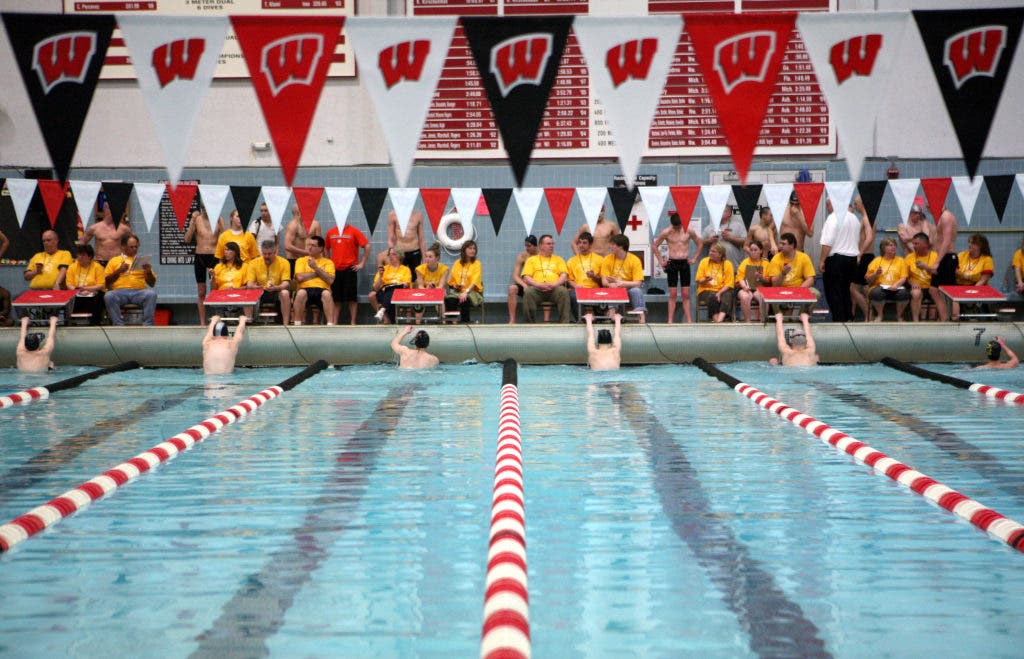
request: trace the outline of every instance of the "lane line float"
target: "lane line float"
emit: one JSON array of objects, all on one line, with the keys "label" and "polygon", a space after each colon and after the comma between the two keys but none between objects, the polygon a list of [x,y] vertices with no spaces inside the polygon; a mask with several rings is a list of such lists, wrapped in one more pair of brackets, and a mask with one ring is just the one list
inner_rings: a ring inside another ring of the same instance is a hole
[{"label": "lane line float", "polygon": [[107,374],[120,371],[139,368],[138,362],[129,361],[63,380],[46,386],[32,388],[22,391],[0,396],[0,409],[21,404],[27,404],[39,400],[47,399],[50,393],[75,387],[91,379]]},{"label": "lane line float", "polygon": [[935,372],[910,364],[886,356],[880,361],[886,366],[923,378],[951,385],[955,387],[972,391],[991,398],[1024,405],[1024,393],[1011,392],[997,387],[979,383],[974,383],[955,377]]}]

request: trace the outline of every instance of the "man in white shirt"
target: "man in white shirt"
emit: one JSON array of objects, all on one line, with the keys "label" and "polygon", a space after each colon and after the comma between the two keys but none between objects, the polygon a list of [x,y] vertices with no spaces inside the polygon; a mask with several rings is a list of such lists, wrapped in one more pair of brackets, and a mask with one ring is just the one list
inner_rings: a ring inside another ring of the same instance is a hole
[{"label": "man in white shirt", "polygon": [[850,322],[853,318],[851,287],[857,278],[862,223],[868,223],[867,217],[859,218],[847,208],[838,213],[834,212],[831,201],[826,199],[826,208],[829,214],[823,225],[820,242],[819,270],[823,275],[824,291],[833,322]]}]

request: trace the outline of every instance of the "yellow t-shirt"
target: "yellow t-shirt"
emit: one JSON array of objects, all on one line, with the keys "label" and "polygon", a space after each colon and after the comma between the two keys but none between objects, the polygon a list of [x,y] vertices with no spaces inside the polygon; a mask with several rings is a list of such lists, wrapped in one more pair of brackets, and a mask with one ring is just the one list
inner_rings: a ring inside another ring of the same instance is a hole
[{"label": "yellow t-shirt", "polygon": [[394,267],[385,264],[383,273],[378,272],[374,279],[374,287],[379,281],[384,286],[398,285],[403,284],[407,286],[411,286],[412,279],[411,272],[407,266],[401,265]]},{"label": "yellow t-shirt", "polygon": [[56,283],[61,268],[70,266],[75,261],[68,250],[57,250],[53,255],[49,254],[44,251],[36,254],[29,261],[26,272],[35,272],[37,262],[43,265],[42,271],[31,279],[29,288],[35,290],[52,289]]},{"label": "yellow t-shirt", "polygon": [[261,256],[246,263],[246,280],[247,284],[259,285],[260,287],[273,286],[279,286],[284,282],[290,280],[290,271],[291,267],[288,261],[280,256],[275,256],[269,267]]},{"label": "yellow t-shirt", "polygon": [[417,278],[422,280],[425,288],[440,288],[444,286],[447,280],[448,271],[448,267],[441,263],[437,263],[435,270],[431,271],[426,263],[421,263],[416,269]]},{"label": "yellow t-shirt", "polygon": [[530,257],[526,260],[521,273],[522,277],[530,276],[536,283],[554,283],[559,279],[562,274],[567,274],[567,267],[565,262],[560,256],[554,255],[547,257],[538,254]]},{"label": "yellow t-shirt", "polygon": [[[123,262],[129,264],[130,269],[115,280],[108,290],[129,289],[141,290],[147,287],[145,276],[145,272],[141,267],[137,268],[133,268],[134,259],[123,255],[119,255],[112,258],[108,263],[104,273],[105,277],[111,275],[118,270]],[[153,272],[154,281],[156,277],[155,272]]]},{"label": "yellow t-shirt", "polygon": [[[737,269],[735,277],[735,286],[739,287],[741,281],[746,279],[748,269],[760,268],[761,274],[766,276],[769,265],[769,262],[763,258],[755,262],[748,257],[742,260]],[[751,289],[754,290],[762,283],[757,282],[751,285]]]},{"label": "yellow t-shirt", "polygon": [[601,276],[615,277],[623,281],[643,281],[643,268],[642,264],[637,256],[631,253],[627,253],[623,259],[618,259],[613,252],[604,257],[600,272]]},{"label": "yellow t-shirt", "polygon": [[[313,278],[300,282],[296,287],[300,289],[309,288],[316,288],[329,289],[331,285],[319,276],[314,276]],[[308,262],[309,256],[302,256],[296,260],[295,267],[295,275],[297,280],[299,274],[314,272]],[[333,262],[328,258],[322,256],[315,260],[317,266],[325,272],[331,275],[335,275],[335,268]]]},{"label": "yellow t-shirt", "polygon": [[879,286],[891,286],[896,284],[899,280],[908,277],[907,263],[905,258],[895,257],[888,259],[880,256],[873,259],[869,265],[866,272],[866,276],[870,277],[876,270],[881,269],[881,275],[869,286],[872,290]]},{"label": "yellow t-shirt", "polygon": [[455,291],[461,292],[465,290],[483,292],[482,277],[482,264],[478,259],[469,264],[464,264],[459,260],[453,263],[448,281],[448,286]]},{"label": "yellow t-shirt", "polygon": [[214,269],[213,282],[215,290],[230,289],[239,289],[244,288],[246,282],[247,272],[244,263],[241,267],[237,267],[232,264],[224,263],[218,263]]},{"label": "yellow t-shirt", "polygon": [[1014,254],[1012,260],[1012,266],[1015,268],[1024,276],[1024,249],[1018,249]]},{"label": "yellow t-shirt", "polygon": [[91,261],[87,268],[82,268],[76,260],[68,268],[65,278],[65,283],[69,289],[76,289],[88,286],[100,286],[102,291],[105,284],[105,279],[103,266],[96,261]]},{"label": "yellow t-shirt", "polygon": [[969,251],[965,250],[958,254],[957,284],[962,285],[972,285],[977,283],[984,274],[994,275],[994,262],[991,256],[980,255],[977,260],[969,258]]},{"label": "yellow t-shirt", "polygon": [[587,271],[593,271],[599,278],[601,273],[601,269],[604,257],[592,252],[586,256],[578,254],[569,259],[567,265],[568,279],[579,287],[588,288],[596,288],[601,286],[601,282],[593,279],[586,275]]},{"label": "yellow t-shirt", "polygon": [[222,259],[224,255],[224,250],[227,243],[232,242],[236,242],[239,247],[241,261],[246,262],[260,256],[260,250],[256,243],[254,235],[248,231],[244,231],[240,234],[236,234],[230,229],[223,232],[219,235],[214,254],[218,259]]},{"label": "yellow t-shirt", "polygon": [[907,266],[908,278],[908,284],[912,285],[916,284],[925,289],[930,287],[932,274],[926,270],[917,267],[918,260],[929,267],[935,267],[937,259],[937,252],[931,251],[923,258],[912,252],[904,258]]},{"label": "yellow t-shirt", "polygon": [[792,267],[788,274],[785,277],[781,285],[784,287],[795,287],[802,286],[804,279],[815,277],[815,271],[810,259],[806,253],[797,251],[790,262],[785,258],[782,252],[777,253],[770,261],[767,276],[774,277],[782,273],[782,269],[786,263],[790,263]]},{"label": "yellow t-shirt", "polygon": [[704,291],[717,291],[725,287],[734,287],[734,275],[732,263],[726,259],[718,263],[713,263],[709,257],[705,257],[700,262],[694,279],[698,281],[710,276],[711,280],[708,283],[698,284],[697,293],[699,294]]}]

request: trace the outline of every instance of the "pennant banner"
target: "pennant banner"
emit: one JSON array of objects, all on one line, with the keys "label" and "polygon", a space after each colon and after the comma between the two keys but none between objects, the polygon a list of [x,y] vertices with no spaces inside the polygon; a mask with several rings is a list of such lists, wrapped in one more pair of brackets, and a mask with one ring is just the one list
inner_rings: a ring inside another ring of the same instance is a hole
[{"label": "pennant banner", "polygon": [[762,184],[744,186],[732,185],[732,191],[737,203],[745,228],[749,229],[762,191]]},{"label": "pennant banner", "polygon": [[512,192],[521,216],[526,234],[532,234],[532,229],[543,195],[543,188],[516,188]]},{"label": "pennant banner", "polygon": [[556,233],[560,235],[574,195],[575,188],[545,188],[544,192],[553,221],[556,229]]},{"label": "pennant banner", "polygon": [[672,186],[670,191],[675,207],[676,212],[680,217],[684,231],[688,229],[695,210],[697,200],[700,193],[700,186]]},{"label": "pennant banner", "polygon": [[301,220],[308,235],[312,224],[315,219],[324,190],[322,187],[295,187],[291,190],[296,200],[296,204],[299,208]]},{"label": "pennant banner", "polygon": [[[180,230],[184,231],[185,223],[189,216],[191,207],[199,187],[193,184],[180,184],[173,188],[168,182],[165,187]],[[207,207],[207,215],[212,226],[216,226],[216,220],[219,216],[219,210],[216,214],[210,212]]]},{"label": "pennant banner", "polygon": [[924,178],[920,179],[920,183],[925,193],[929,210],[933,218],[938,218],[941,214],[944,208],[951,182],[951,178],[947,177],[943,178]]},{"label": "pennant banner", "polygon": [[505,188],[484,188],[482,193],[487,205],[495,235],[498,236],[512,193],[511,189]]},{"label": "pennant banner", "polygon": [[824,183],[819,182],[793,183],[794,190],[800,201],[801,206],[804,210],[804,215],[808,230],[813,232],[813,223],[824,187]]},{"label": "pennant banner", "polygon": [[38,180],[37,184],[51,228],[55,228],[58,215],[64,202],[67,185],[54,180],[47,180]]},{"label": "pennant banner", "polygon": [[384,132],[396,178],[400,186],[405,186],[414,160],[419,140],[453,35],[456,16],[431,18],[375,18],[353,17],[346,23],[346,32],[354,50],[361,80],[369,94]]},{"label": "pennant banner", "polygon": [[450,188],[419,188],[420,196],[423,201],[424,207],[434,235],[437,235],[440,221],[444,214],[448,200],[450,196]]},{"label": "pennant banner", "polygon": [[280,232],[282,220],[287,210],[288,202],[291,196],[291,191],[288,187],[278,186],[263,186],[261,191],[264,201],[268,208],[275,233]]},{"label": "pennant banner", "polygon": [[899,211],[899,215],[901,222],[905,224],[909,218],[909,213],[920,184],[920,179],[914,178],[906,179],[893,179],[888,181],[891,190]]},{"label": "pennant banner", "polygon": [[340,232],[344,230],[356,193],[356,188],[337,188],[327,187],[325,191],[336,225]]},{"label": "pennant banner", "polygon": [[37,187],[37,181],[34,179],[29,179],[7,178],[6,183],[14,208],[16,217],[19,227],[22,227],[30,204]]},{"label": "pennant banner", "polygon": [[374,233],[387,193],[387,188],[358,188],[358,194],[367,222],[370,234]]},{"label": "pennant banner", "polygon": [[[134,184],[134,190],[142,212],[142,216],[148,231],[152,231],[152,223],[157,213],[167,184],[138,182]],[[179,228],[183,228],[184,222],[179,218]],[[193,199],[195,191],[193,187]]]},{"label": "pennant banner", "polygon": [[420,191],[416,188],[390,188],[388,192],[401,234],[404,235],[412,212]]},{"label": "pennant banner", "polygon": [[584,222],[589,228],[593,229],[596,225],[604,206],[605,199],[607,196],[607,189],[603,187],[576,188],[576,194],[583,212],[584,218]]},{"label": "pennant banner", "polygon": [[777,183],[775,184],[765,184],[762,189],[766,202],[772,213],[773,219],[777,232],[781,231],[781,225],[793,191],[792,183]]},{"label": "pennant banner", "polygon": [[964,211],[966,222],[970,224],[973,213],[983,180],[981,176],[973,179],[966,177],[952,177],[952,183],[961,206]]},{"label": "pennant banner", "polygon": [[241,218],[244,223],[259,219],[259,214],[254,212],[256,205],[261,193],[261,188],[257,186],[230,186],[233,200]]},{"label": "pennant banner", "polygon": [[870,224],[873,228],[877,219],[878,213],[887,185],[887,181],[863,181],[858,184],[857,188]]},{"label": "pennant banner", "polygon": [[464,228],[464,234],[472,236],[473,221],[478,202],[481,196],[481,188],[453,188],[451,191],[451,197],[459,214],[460,221]]},{"label": "pennant banner", "polygon": [[228,19],[224,17],[175,17],[129,14],[117,14],[117,21],[130,57],[140,89],[147,103],[171,183],[176,186],[184,165],[193,128],[215,71],[228,29]]},{"label": "pennant banner", "polygon": [[[1003,218],[1015,177],[1011,175],[1004,175],[1002,176],[985,176],[984,180],[998,218],[999,222],[1002,223]],[[1021,180],[1021,174],[1016,174],[1018,185]]]},{"label": "pennant banner", "polygon": [[122,218],[125,217],[134,184],[129,182],[121,182],[103,181],[102,188],[109,204],[112,217],[115,226],[119,226]]},{"label": "pennant banner", "polygon": [[708,185],[702,187],[702,195],[709,214],[709,220],[711,224],[716,226],[724,211],[725,207],[729,200],[732,190],[731,186],[727,185]]},{"label": "pennant banner", "polygon": [[59,181],[66,180],[86,116],[88,112],[114,27],[114,17],[109,15],[3,13],[3,18],[20,72]]},{"label": "pennant banner", "polygon": [[[230,187],[225,185],[199,185],[198,189],[203,207],[211,221],[215,221],[214,218],[218,218],[223,216],[223,210],[228,195],[230,191]],[[243,229],[246,227],[246,217],[239,212],[239,217],[242,222]]]},{"label": "pennant banner", "polygon": [[825,183],[826,193],[832,204],[833,210],[838,218],[844,217],[846,212],[852,201],[855,185],[854,181],[834,181]]},{"label": "pennant banner", "polygon": [[637,189],[643,202],[649,220],[648,224],[652,236],[656,235],[660,219],[663,213],[669,190],[668,186],[638,186]]},{"label": "pennant banner", "polygon": [[91,221],[93,216],[92,209],[96,205],[101,183],[92,181],[85,181],[71,180],[69,184],[83,225],[83,229],[87,228]]}]

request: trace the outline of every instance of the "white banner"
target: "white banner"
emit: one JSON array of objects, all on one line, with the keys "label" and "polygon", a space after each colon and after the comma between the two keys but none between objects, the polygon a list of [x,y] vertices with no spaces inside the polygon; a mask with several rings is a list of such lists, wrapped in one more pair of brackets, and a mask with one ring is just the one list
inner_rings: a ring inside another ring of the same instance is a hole
[{"label": "white banner", "polygon": [[7,178],[6,185],[11,197],[19,227],[22,227],[24,222],[27,211],[37,187],[37,181],[34,179],[27,179]]},{"label": "white banner", "polygon": [[160,203],[166,190],[166,184],[158,183],[135,183],[133,189],[139,202],[144,220],[148,231],[152,231],[152,224],[159,209]]},{"label": "white banner", "polygon": [[325,188],[325,192],[335,220],[336,225],[340,231],[343,231],[347,223],[347,219],[357,192],[355,188]]},{"label": "white banner", "polygon": [[657,233],[660,220],[669,191],[668,186],[638,186],[640,196],[646,208],[651,235],[653,236]]},{"label": "white banner", "polygon": [[97,197],[101,186],[101,182],[71,180],[69,183],[78,211],[84,229],[88,227],[93,218],[92,208],[97,204]]},{"label": "white banner", "polygon": [[908,223],[910,209],[913,204],[914,199],[920,186],[920,178],[908,178],[906,179],[892,179],[888,181],[890,189],[897,204],[899,211],[899,216],[904,224]]},{"label": "white banner", "polygon": [[388,193],[393,208],[395,212],[401,235],[404,235],[409,222],[412,211],[419,196],[419,188],[389,188]]},{"label": "white banner", "polygon": [[525,231],[528,235],[532,233],[532,227],[536,217],[544,192],[543,188],[513,188],[513,195],[523,221]]},{"label": "white banner", "polygon": [[464,232],[469,235],[471,235],[474,217],[481,194],[481,188],[452,188],[450,194],[453,202],[458,212],[461,224],[465,227]]},{"label": "white banner", "polygon": [[607,189],[602,187],[590,187],[586,188],[576,188],[576,195],[584,214],[585,222],[592,232],[595,227],[607,195]]},{"label": "white banner", "polygon": [[227,197],[230,192],[230,186],[222,185],[204,185],[200,184],[198,189],[202,203],[207,213],[211,226],[211,231],[216,225],[216,218],[222,217],[223,208]]},{"label": "white banner", "polygon": [[843,218],[852,200],[855,187],[854,181],[833,181],[825,183],[826,193],[836,215],[837,219]]},{"label": "white banner", "polygon": [[793,191],[793,186],[789,183],[775,183],[771,184],[765,184],[762,188],[762,192],[771,211],[777,232],[781,232],[781,224],[791,196]]},{"label": "white banner", "polygon": [[709,214],[709,221],[712,225],[717,226],[732,192],[731,185],[709,185],[701,187],[701,192]]},{"label": "white banner", "polygon": [[288,202],[292,194],[290,188],[281,186],[262,186],[261,193],[269,211],[275,233],[280,233],[282,220],[287,210]]},{"label": "white banner", "polygon": [[970,224],[977,199],[984,181],[983,176],[976,176],[972,181],[970,177],[960,176],[952,177],[952,182],[961,206],[964,211],[967,224]]}]

